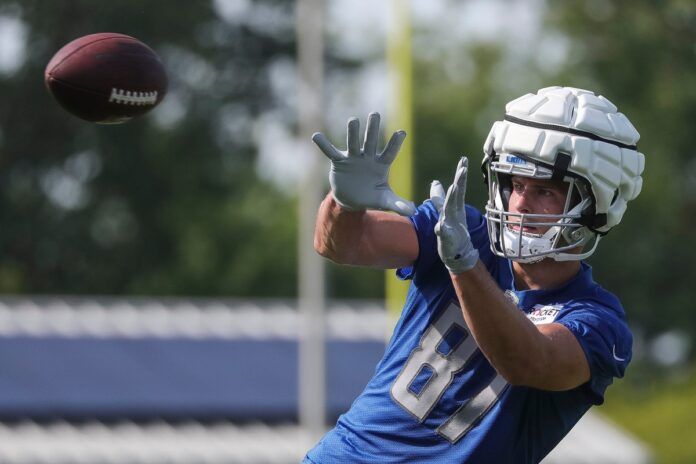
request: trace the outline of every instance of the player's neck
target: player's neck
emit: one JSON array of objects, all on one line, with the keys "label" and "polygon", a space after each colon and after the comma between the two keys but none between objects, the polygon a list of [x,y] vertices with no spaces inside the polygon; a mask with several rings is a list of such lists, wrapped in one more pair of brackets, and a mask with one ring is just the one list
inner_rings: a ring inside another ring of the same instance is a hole
[{"label": "player's neck", "polygon": [[515,278],[515,285],[518,290],[529,290],[548,289],[558,287],[562,285],[574,277],[579,271],[581,266],[580,261],[556,261],[548,258],[536,263],[521,263],[513,261],[512,266]]}]

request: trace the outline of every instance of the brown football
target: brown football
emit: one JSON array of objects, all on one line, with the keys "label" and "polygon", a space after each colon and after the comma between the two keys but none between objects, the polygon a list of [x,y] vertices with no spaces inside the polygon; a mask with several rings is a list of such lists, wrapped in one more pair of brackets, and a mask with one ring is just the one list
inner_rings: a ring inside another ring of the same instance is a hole
[{"label": "brown football", "polygon": [[85,120],[98,123],[108,124],[121,123],[147,112],[160,103],[166,94],[168,82],[164,66],[157,54],[149,47],[135,38],[117,33],[96,33],[79,38],[67,44],[56,53],[47,65],[44,78],[47,89],[64,109]]}]

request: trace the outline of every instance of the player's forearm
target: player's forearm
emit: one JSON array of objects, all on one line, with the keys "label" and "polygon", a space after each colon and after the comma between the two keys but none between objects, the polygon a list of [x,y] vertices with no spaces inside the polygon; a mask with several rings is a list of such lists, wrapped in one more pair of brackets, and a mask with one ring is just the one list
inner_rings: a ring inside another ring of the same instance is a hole
[{"label": "player's forearm", "polygon": [[352,256],[359,245],[365,211],[349,211],[342,208],[336,201],[330,191],[321,204],[317,216],[314,238],[314,248],[320,255],[340,264],[352,264]]},{"label": "player's forearm", "polygon": [[543,337],[534,325],[510,302],[491,277],[480,260],[472,270],[459,274],[451,274],[455,289],[464,313],[464,317],[480,349],[495,368],[507,381],[513,384],[531,385],[544,364],[545,351]]}]

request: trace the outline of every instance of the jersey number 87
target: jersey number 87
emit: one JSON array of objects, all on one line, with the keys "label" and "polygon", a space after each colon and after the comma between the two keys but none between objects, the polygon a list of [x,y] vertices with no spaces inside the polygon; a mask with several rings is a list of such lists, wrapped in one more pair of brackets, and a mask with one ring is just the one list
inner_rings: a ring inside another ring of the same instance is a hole
[{"label": "jersey number 87", "polygon": [[[479,350],[465,323],[461,309],[452,302],[433,324],[427,328],[418,347],[413,350],[391,388],[392,398],[404,409],[422,423],[431,412],[452,382],[456,374],[461,371]],[[443,423],[437,427],[436,432],[452,443],[456,443],[477,424],[496,402],[508,384],[500,375],[496,374],[488,385],[476,394],[469,398]],[[423,385],[416,385],[422,379],[426,379]],[[454,339],[456,343],[448,343]]]}]

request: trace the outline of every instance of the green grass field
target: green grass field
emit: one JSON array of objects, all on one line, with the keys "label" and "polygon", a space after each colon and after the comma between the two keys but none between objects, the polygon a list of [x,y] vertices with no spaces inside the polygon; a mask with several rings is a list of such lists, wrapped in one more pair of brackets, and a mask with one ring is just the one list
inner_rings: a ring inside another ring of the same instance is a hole
[{"label": "green grass field", "polygon": [[634,435],[649,447],[655,458],[657,464],[671,464],[696,463],[696,369],[692,369],[678,378],[668,379],[663,378],[651,379],[649,384],[625,381],[620,381],[608,389],[605,404],[597,410],[620,426]]}]

